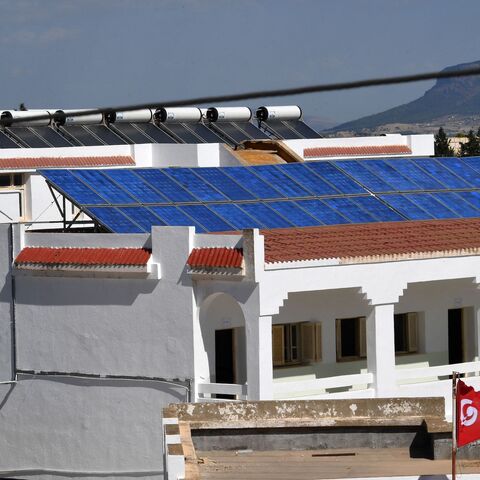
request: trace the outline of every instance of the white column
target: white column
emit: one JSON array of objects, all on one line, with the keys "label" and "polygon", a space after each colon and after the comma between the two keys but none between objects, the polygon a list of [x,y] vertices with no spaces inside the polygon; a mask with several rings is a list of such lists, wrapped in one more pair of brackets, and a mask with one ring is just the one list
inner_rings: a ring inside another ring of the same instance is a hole
[{"label": "white column", "polygon": [[367,361],[368,371],[373,373],[374,379],[375,397],[391,397],[397,395],[395,368],[394,324],[394,304],[386,304],[384,305],[375,305],[372,310],[371,314],[367,317]]},{"label": "white column", "polygon": [[272,343],[272,321],[271,316],[262,316],[260,317],[246,318],[246,338],[247,372],[248,400],[272,400],[273,380]]}]

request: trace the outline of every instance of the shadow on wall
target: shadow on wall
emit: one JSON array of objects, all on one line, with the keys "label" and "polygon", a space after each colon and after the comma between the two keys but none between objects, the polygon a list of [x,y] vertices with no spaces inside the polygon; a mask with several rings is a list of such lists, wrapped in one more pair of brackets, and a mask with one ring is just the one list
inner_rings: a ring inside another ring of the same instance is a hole
[{"label": "shadow on wall", "polygon": [[159,280],[147,279],[106,279],[87,277],[76,278],[66,277],[16,276],[16,303],[27,305],[93,305],[132,305],[140,295],[151,294],[158,284]]}]

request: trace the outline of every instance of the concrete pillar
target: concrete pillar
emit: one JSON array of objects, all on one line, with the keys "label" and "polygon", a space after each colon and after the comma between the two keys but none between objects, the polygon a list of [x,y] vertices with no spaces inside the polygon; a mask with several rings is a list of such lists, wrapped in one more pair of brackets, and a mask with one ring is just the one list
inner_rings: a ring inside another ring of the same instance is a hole
[{"label": "concrete pillar", "polygon": [[394,321],[394,304],[385,304],[383,305],[375,305],[367,319],[367,361],[368,371],[372,373],[374,378],[375,397],[394,397],[397,393],[395,367]]},{"label": "concrete pillar", "polygon": [[247,372],[248,400],[267,400],[272,399],[273,393],[273,373],[272,350],[272,320],[271,316],[262,316],[260,317],[246,318],[246,338]]}]

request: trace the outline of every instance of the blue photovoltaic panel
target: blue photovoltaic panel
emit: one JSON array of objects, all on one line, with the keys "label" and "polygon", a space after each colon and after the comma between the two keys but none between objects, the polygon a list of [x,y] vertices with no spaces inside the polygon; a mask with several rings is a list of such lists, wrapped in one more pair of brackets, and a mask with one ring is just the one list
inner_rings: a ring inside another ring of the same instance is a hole
[{"label": "blue photovoltaic panel", "polygon": [[135,197],[140,203],[165,203],[169,201],[163,196],[159,192],[149,185],[131,170],[123,169],[112,169],[104,171],[105,175],[129,191],[131,195]]},{"label": "blue photovoltaic panel", "polygon": [[470,203],[463,199],[461,196],[454,192],[439,192],[430,194],[437,200],[441,202],[456,213],[460,217],[464,218],[469,217],[480,217],[480,211],[476,208]]},{"label": "blue photovoltaic panel", "polygon": [[282,170],[298,183],[316,195],[324,196],[325,195],[335,195],[340,193],[337,189],[314,173],[303,164],[299,163],[293,163],[282,166]]},{"label": "blue photovoltaic panel", "polygon": [[305,226],[317,226],[322,224],[322,222],[308,214],[306,211],[301,209],[295,202],[289,201],[278,201],[274,202],[268,202],[267,205],[272,208],[289,221],[294,225],[298,227]]},{"label": "blue photovoltaic panel", "polygon": [[131,196],[124,190],[107,177],[99,170],[76,170],[71,172],[80,179],[87,182],[105,199],[112,204],[132,204],[139,202]]},{"label": "blue photovoltaic panel", "polygon": [[476,171],[476,172],[480,173],[480,157],[463,157],[462,160],[464,162],[470,167]]},{"label": "blue photovoltaic panel", "polygon": [[480,188],[480,176],[478,172],[470,167],[462,159],[453,157],[454,158],[439,158],[436,160],[445,167],[453,172],[467,182],[473,187]]},{"label": "blue photovoltaic panel", "polygon": [[403,175],[411,179],[420,187],[425,190],[445,189],[446,187],[409,159],[397,159],[385,160],[385,162]]},{"label": "blue photovoltaic panel", "polygon": [[210,209],[223,218],[235,228],[239,230],[249,228],[266,228],[261,222],[247,214],[247,213],[235,204],[227,203],[229,204],[214,204],[210,205]]},{"label": "blue photovoltaic panel", "polygon": [[372,222],[376,221],[376,218],[370,214],[350,199],[345,197],[343,198],[328,198],[321,200],[326,204],[340,213],[346,217],[353,223],[363,223]]},{"label": "blue photovoltaic panel", "polygon": [[264,166],[260,166],[254,167],[254,172],[264,180],[278,189],[288,197],[307,197],[312,196],[312,192],[306,190],[284,173],[283,169],[279,168],[275,165],[266,165]]},{"label": "blue photovoltaic panel", "polygon": [[246,203],[238,205],[243,209],[250,215],[258,219],[267,228],[278,228],[291,227],[294,225],[281,216],[274,210],[270,208],[264,203]]},{"label": "blue photovoltaic panel", "polygon": [[207,231],[229,231],[233,229],[233,227],[204,205],[188,205],[180,207],[186,214],[195,219],[203,225]]},{"label": "blue photovoltaic panel", "polygon": [[406,177],[383,160],[377,159],[365,161],[365,165],[373,172],[380,176],[387,182],[394,187],[394,191],[417,191],[422,189],[414,181],[407,177]]},{"label": "blue photovoltaic panel", "polygon": [[352,180],[341,171],[329,162],[323,161],[318,161],[314,162],[309,162],[304,165],[323,179],[327,181],[344,194],[367,193],[365,189],[357,183]]},{"label": "blue photovoltaic panel", "polygon": [[110,230],[114,233],[144,233],[148,231],[135,223],[122,213],[119,209],[112,207],[91,207],[87,210],[87,214],[91,214]]},{"label": "blue photovoltaic panel", "polygon": [[428,213],[422,208],[408,199],[407,196],[399,194],[393,194],[389,195],[383,195],[379,197],[386,203],[390,205],[398,211],[408,219],[411,220],[422,220],[435,218],[430,214]]},{"label": "blue photovoltaic panel", "polygon": [[106,200],[99,196],[84,183],[80,180],[73,176],[71,172],[67,170],[45,170],[40,173],[51,182],[56,187],[67,194],[67,196],[73,199],[81,205],[96,205],[107,204]]},{"label": "blue photovoltaic panel", "polygon": [[387,206],[382,202],[378,199],[372,196],[358,196],[349,198],[380,221],[398,221],[405,220],[405,218],[391,208]]},{"label": "blue photovoltaic panel", "polygon": [[120,209],[122,213],[126,214],[127,216],[142,228],[148,232],[150,232],[152,226],[157,225],[162,226],[167,224],[146,207],[121,207]]},{"label": "blue photovoltaic panel", "polygon": [[220,170],[239,183],[245,188],[258,197],[256,198],[270,199],[285,198],[285,195],[284,195],[264,181],[259,177],[253,173],[256,167],[222,167]]},{"label": "blue photovoltaic panel", "polygon": [[229,177],[218,168],[197,168],[193,171],[199,176],[209,183],[231,200],[252,200],[256,198],[254,195],[246,190],[236,182]]},{"label": "blue photovoltaic panel", "polygon": [[475,191],[467,192],[458,192],[458,195],[466,201],[474,206],[475,208],[480,209],[480,192],[476,191]]},{"label": "blue photovoltaic panel", "polygon": [[374,192],[384,192],[395,191],[396,188],[382,180],[381,176],[378,176],[365,166],[366,162],[365,160],[359,161],[351,160],[349,161],[339,161],[335,162],[335,165],[364,185],[370,190]]},{"label": "blue photovoltaic panel", "polygon": [[412,194],[406,195],[410,200],[418,205],[433,216],[435,218],[439,219],[452,218],[456,218],[458,217],[454,212],[438,201],[429,194],[425,193],[420,193],[418,194]]},{"label": "blue photovoltaic panel", "polygon": [[332,225],[339,224],[350,223],[350,221],[335,210],[334,210],[321,201],[317,199],[310,200],[300,200],[296,202],[298,205],[321,222],[327,225]]},{"label": "blue photovoltaic panel", "polygon": [[180,210],[180,208],[175,206],[166,206],[152,206],[148,208],[151,210],[169,226],[194,226],[197,232],[201,233],[206,231],[204,227],[198,222]]},{"label": "blue photovoltaic panel", "polygon": [[172,202],[194,202],[197,200],[189,192],[176,182],[169,177],[161,169],[136,169],[135,173],[150,184],[154,188],[167,198]]},{"label": "blue photovoltaic panel", "polygon": [[199,177],[191,169],[177,168],[179,169],[172,168],[168,169],[165,169],[165,173],[182,185],[186,189],[202,201],[224,201],[228,199]]},{"label": "blue photovoltaic panel", "polygon": [[447,169],[445,168],[433,158],[425,158],[423,159],[414,159],[414,162],[419,166],[432,175],[439,181],[440,181],[448,188],[469,188],[469,185],[461,178],[457,176]]}]

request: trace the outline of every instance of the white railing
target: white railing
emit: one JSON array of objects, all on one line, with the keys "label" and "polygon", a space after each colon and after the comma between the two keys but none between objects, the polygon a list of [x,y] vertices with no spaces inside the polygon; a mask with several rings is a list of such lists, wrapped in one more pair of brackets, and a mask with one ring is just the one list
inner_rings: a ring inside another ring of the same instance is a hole
[{"label": "white railing", "polygon": [[234,400],[247,400],[247,385],[237,384],[215,383],[202,383],[197,385],[198,400],[203,401],[201,400],[210,401],[224,401],[230,399],[217,398],[212,395],[230,395],[235,397]]},{"label": "white railing", "polygon": [[273,389],[275,398],[285,398],[311,396],[316,394],[320,395],[325,394],[327,389],[343,388],[358,389],[367,389],[370,384],[374,382],[372,373],[361,373],[363,374],[344,375],[340,376],[323,378],[310,380],[298,381],[274,382]]},{"label": "white railing", "polygon": [[441,379],[438,377],[448,377],[454,371],[464,374],[472,373],[476,375],[480,374],[480,362],[467,362],[465,363],[453,364],[429,367],[420,367],[408,369],[404,368],[397,370],[397,381],[404,383],[423,381],[421,382],[437,381]]}]

